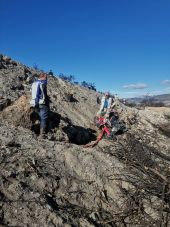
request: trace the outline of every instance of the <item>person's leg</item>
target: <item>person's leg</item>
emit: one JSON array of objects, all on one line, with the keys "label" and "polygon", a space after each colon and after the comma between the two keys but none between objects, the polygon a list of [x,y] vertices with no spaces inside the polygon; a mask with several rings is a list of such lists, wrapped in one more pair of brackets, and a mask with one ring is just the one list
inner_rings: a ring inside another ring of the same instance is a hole
[{"label": "person's leg", "polygon": [[39,109],[40,121],[40,133],[41,135],[45,135],[47,130],[48,122],[49,108],[47,106],[43,105],[42,106],[41,105]]}]

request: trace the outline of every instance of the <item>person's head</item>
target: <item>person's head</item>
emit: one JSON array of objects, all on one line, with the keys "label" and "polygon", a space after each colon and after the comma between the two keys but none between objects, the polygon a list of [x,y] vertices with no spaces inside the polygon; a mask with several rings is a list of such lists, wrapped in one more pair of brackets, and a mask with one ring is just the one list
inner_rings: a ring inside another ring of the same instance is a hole
[{"label": "person's head", "polygon": [[107,98],[111,97],[110,96],[109,92],[105,92],[105,97]]},{"label": "person's head", "polygon": [[47,74],[45,73],[41,73],[39,76],[39,80],[47,80]]}]

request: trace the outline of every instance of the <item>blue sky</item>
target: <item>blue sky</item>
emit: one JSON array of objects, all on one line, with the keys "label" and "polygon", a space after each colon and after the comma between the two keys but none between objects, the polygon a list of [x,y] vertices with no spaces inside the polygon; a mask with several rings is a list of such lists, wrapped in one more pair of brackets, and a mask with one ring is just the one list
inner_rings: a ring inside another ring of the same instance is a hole
[{"label": "blue sky", "polygon": [[62,73],[75,75],[77,81],[81,81],[94,82],[98,90],[109,91],[116,93],[122,97],[130,97],[142,95],[148,93],[153,94],[170,93],[170,0],[47,0],[14,0],[12,1],[0,0],[1,31],[0,36],[0,52],[1,52],[32,67],[35,63],[41,68],[47,71],[51,69],[57,74]]}]

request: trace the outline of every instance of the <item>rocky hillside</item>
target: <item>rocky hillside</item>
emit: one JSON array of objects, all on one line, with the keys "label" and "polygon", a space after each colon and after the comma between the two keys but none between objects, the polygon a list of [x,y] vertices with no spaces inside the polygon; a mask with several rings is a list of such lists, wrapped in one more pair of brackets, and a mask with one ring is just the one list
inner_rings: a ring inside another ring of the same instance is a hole
[{"label": "rocky hillside", "polygon": [[0,161],[0,226],[33,227],[106,227],[166,226],[170,226],[170,169],[169,165],[170,159],[170,108],[139,110],[125,106],[117,100],[115,107],[121,119],[126,123],[128,130],[127,134],[117,135],[117,140],[111,141],[104,139],[96,146],[92,148],[84,148],[84,145],[95,139],[99,130],[94,126],[93,119],[99,107],[96,101],[96,92],[66,82],[54,76],[49,76],[48,92],[51,100],[50,107],[50,131],[47,139],[39,140],[32,130],[38,128],[39,121],[35,120],[34,129],[31,123],[31,115],[29,106],[31,82],[41,73],[1,55],[0,60]]}]

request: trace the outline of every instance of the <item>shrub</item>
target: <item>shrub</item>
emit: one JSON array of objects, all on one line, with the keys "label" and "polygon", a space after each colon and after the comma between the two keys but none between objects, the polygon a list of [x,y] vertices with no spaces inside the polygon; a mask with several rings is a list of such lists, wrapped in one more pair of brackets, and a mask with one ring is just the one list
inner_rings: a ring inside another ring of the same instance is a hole
[{"label": "shrub", "polygon": [[60,78],[65,81],[73,83],[75,79],[74,75],[71,75],[67,76],[69,75],[65,75],[61,73],[59,74],[59,78]]},{"label": "shrub", "polygon": [[85,81],[84,80],[81,84],[82,86],[91,90],[92,90],[96,91],[96,87],[94,83],[89,83]]}]

